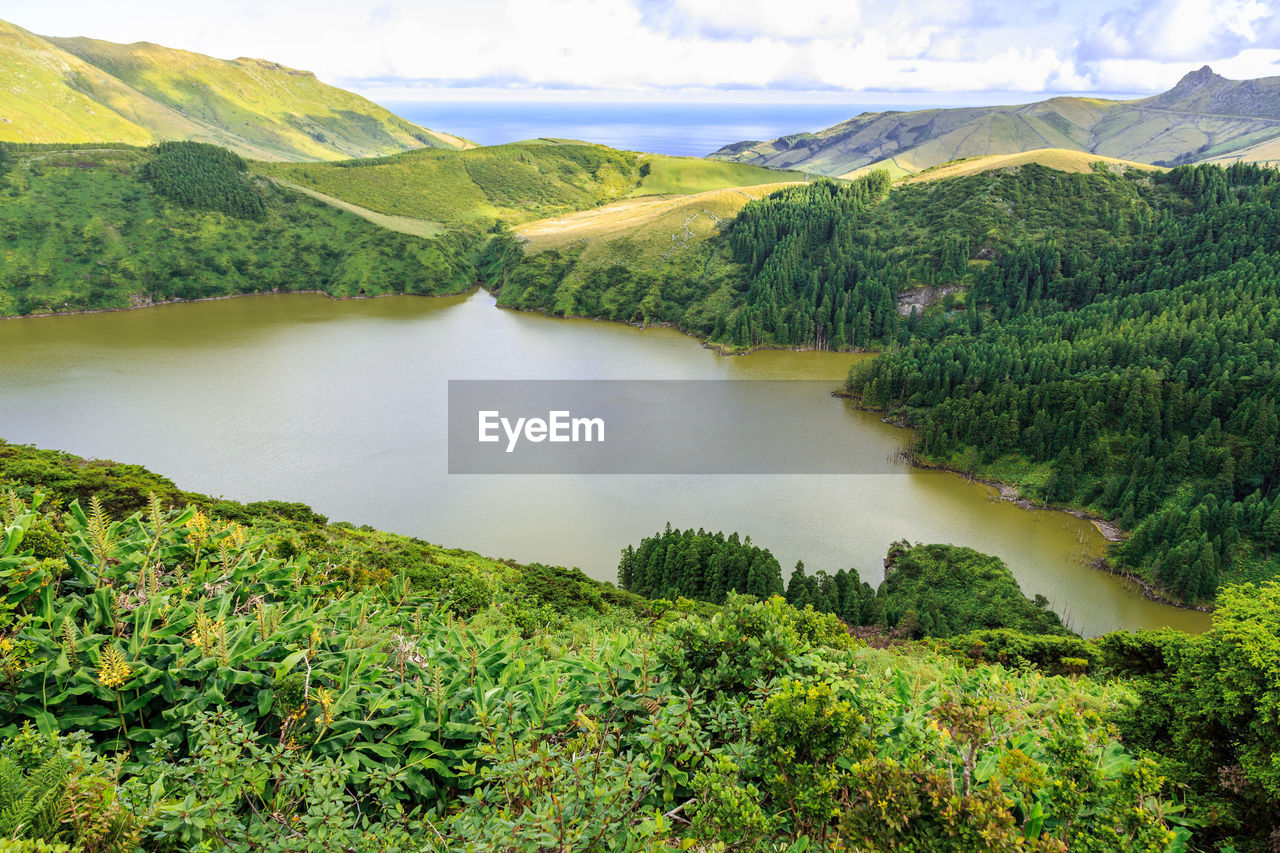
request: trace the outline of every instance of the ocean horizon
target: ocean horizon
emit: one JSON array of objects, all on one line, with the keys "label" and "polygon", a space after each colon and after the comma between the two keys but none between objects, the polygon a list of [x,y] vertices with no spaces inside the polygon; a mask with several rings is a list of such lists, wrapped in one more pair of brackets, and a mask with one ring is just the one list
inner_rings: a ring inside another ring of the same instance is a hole
[{"label": "ocean horizon", "polygon": [[766,140],[793,133],[818,131],[868,111],[923,109],[921,105],[807,104],[542,102],[387,102],[384,106],[406,119],[435,130],[462,136],[484,146],[546,137],[575,139],[627,150],[682,156],[705,156],[726,145],[745,140]]}]

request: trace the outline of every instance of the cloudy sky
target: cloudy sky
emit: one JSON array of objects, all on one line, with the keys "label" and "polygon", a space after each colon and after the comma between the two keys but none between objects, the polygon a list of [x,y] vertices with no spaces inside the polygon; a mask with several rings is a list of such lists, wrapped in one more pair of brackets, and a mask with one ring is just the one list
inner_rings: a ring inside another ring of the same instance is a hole
[{"label": "cloudy sky", "polygon": [[84,35],[124,42],[145,40],[223,57],[256,56],[315,71],[322,79],[385,100],[493,97],[694,99],[827,100],[857,95],[862,101],[919,103],[924,92],[963,102],[967,93],[1087,93],[1133,95],[1166,90],[1188,71],[1205,64],[1234,78],[1280,75],[1280,0],[1135,0],[1125,3],[1066,0],[725,0],[393,0],[377,3],[312,0],[233,0],[195,4],[161,0],[0,0],[0,17],[43,35]]}]

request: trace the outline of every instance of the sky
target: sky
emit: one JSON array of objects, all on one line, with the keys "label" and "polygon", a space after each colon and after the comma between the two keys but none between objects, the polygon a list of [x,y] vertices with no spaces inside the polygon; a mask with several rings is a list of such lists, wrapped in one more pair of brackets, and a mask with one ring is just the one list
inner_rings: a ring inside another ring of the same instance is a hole
[{"label": "sky", "polygon": [[484,99],[715,100],[980,103],[999,97],[1061,93],[1124,97],[1161,92],[1203,64],[1232,79],[1280,75],[1280,0],[1134,0],[1128,3],[1060,0],[659,0],[397,0],[367,3],[329,0],[224,0],[215,4],[150,0],[0,0],[0,17],[41,35],[88,36],[121,42],[148,41],[222,57],[255,56],[316,72],[321,79],[383,101]]}]

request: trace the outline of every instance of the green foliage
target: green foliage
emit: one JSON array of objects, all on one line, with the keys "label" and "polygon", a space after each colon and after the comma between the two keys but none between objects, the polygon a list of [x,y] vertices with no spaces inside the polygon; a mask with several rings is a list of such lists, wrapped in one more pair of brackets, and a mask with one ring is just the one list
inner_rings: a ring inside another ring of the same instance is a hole
[{"label": "green foliage", "polygon": [[229,150],[212,145],[194,142],[161,142],[141,169],[143,177],[150,182],[157,193],[169,200],[186,206],[221,212],[233,216],[260,221],[266,217],[266,207],[263,197],[247,176],[247,165],[243,159]]},{"label": "green foliage", "polygon": [[1114,554],[1119,563],[1185,601],[1211,600],[1222,582],[1264,579],[1280,573],[1280,549],[1272,529],[1280,429],[1278,371],[1280,248],[1275,201],[1280,185],[1276,172],[1251,166],[1180,168],[1156,179],[1147,213],[1139,200],[1113,244],[1091,256],[1066,243],[1036,242],[1001,253],[977,278],[975,293],[995,317],[973,312],[917,327],[915,340],[851,371],[848,388],[870,406],[901,409],[916,429],[916,449],[924,457],[955,466],[971,456],[979,469],[1006,455],[1051,467],[1047,481],[1028,490],[1051,502],[1090,506],[1135,532]]},{"label": "green foliage", "polygon": [[[708,619],[687,616],[668,628],[666,640],[659,648],[659,657],[674,685],[690,690],[700,689],[713,693],[745,694],[757,685],[774,679],[816,674],[821,668],[819,648],[803,637],[798,629],[796,613],[778,596],[761,603],[750,597],[732,595],[724,610]],[[819,638],[838,648],[848,647],[852,642],[844,632]]]},{"label": "green foliage", "polygon": [[386,157],[321,164],[299,163],[256,163],[255,171],[287,180],[377,212],[450,224],[491,225],[496,219],[514,223],[594,206],[624,197],[635,189],[637,177],[636,155],[597,145],[570,143],[531,142],[479,148],[464,151],[424,150]]},{"label": "green foliage", "polygon": [[966,548],[944,545],[915,545],[900,541],[892,546],[886,559],[886,576],[877,593],[878,608],[887,627],[901,629],[908,613],[915,613],[919,635],[944,638],[980,629],[1004,628],[1032,633],[1068,635],[1057,614],[1045,607],[1046,601],[1033,602],[1024,597],[1015,578],[1000,559]]},{"label": "green foliage", "polygon": [[[1085,641],[1077,637],[1048,633],[1028,633],[1020,630],[1000,629],[987,629],[952,635],[933,644],[940,652],[967,658],[978,663],[996,663],[1008,667],[1032,666],[1044,672],[1060,675],[1089,673],[1105,663],[1114,671],[1118,666],[1118,656],[1111,655],[1097,643]],[[1107,635],[1113,644],[1118,639],[1131,636],[1125,633]]]},{"label": "green foliage", "polygon": [[2,138],[78,144],[89,139],[144,144],[165,139],[200,139],[228,147],[247,157],[289,160],[381,155],[422,146],[460,147],[464,141],[411,124],[361,96],[321,83],[313,74],[254,57],[224,60],[145,42],[120,44],[88,38],[39,37],[7,22],[0,22],[4,45],[3,64],[22,83],[11,91],[7,115],[14,124],[0,131]]},{"label": "green foliage", "polygon": [[1222,590],[1211,630],[1197,637],[1146,636],[1142,653],[1128,656],[1141,662],[1134,669],[1146,674],[1135,682],[1138,698],[1119,718],[1126,740],[1149,751],[1195,792],[1198,816],[1210,824],[1209,834],[1232,842],[1238,850],[1266,851],[1280,829],[1280,754],[1275,733],[1280,723],[1280,585],[1269,583],[1261,586],[1241,585]]},{"label": "green foliage", "polygon": [[618,570],[618,587],[651,598],[675,598],[681,596],[722,604],[734,592],[765,598],[783,593],[779,563],[769,551],[750,544],[750,536],[741,541],[736,532],[727,537],[721,532],[710,534],[702,530],[672,530],[669,523],[665,531],[642,540],[638,546],[624,548]]},{"label": "green foliage", "polygon": [[870,756],[874,747],[870,736],[872,727],[852,701],[854,697],[824,681],[803,681],[787,680],[778,685],[758,712],[753,731],[757,754],[755,769],[776,809],[782,808],[796,832],[822,839],[830,823],[839,815],[841,795],[851,784],[849,772],[853,764]]},{"label": "green foliage", "polygon": [[[731,594],[725,604],[647,601],[551,565],[518,566],[347,525],[330,525],[303,506],[274,502],[244,506],[192,495],[197,505],[170,508],[157,496],[127,518],[114,517],[100,500],[61,502],[92,468],[74,459],[18,447],[8,468],[0,573],[13,621],[0,637],[30,644],[0,695],[0,759],[4,791],[39,794],[41,767],[65,767],[65,806],[46,835],[86,851],[481,849],[646,851],[722,843],[748,849],[957,849],[977,838],[1012,839],[1006,849],[1175,850],[1185,834],[1149,765],[1122,750],[1097,712],[1132,701],[1128,688],[939,657],[923,646],[892,653],[862,647],[834,614]],[[62,539],[60,562],[36,558],[23,542],[46,521]],[[43,500],[20,475],[48,480],[60,490]],[[234,523],[207,513],[214,504],[238,515]],[[1245,645],[1264,648],[1266,627]],[[152,475],[127,471],[135,488]],[[1241,604],[1240,629],[1255,615]]]},{"label": "green foliage", "polygon": [[806,574],[803,562],[798,562],[787,583],[786,598],[789,604],[798,609],[810,607],[820,612],[833,614],[852,626],[874,625],[880,622],[880,603],[876,598],[875,590],[861,578],[855,569],[839,570],[833,577],[820,569],[813,577]]},{"label": "green foliage", "polygon": [[0,853],[72,853],[72,849],[65,844],[57,843],[51,843],[41,840],[0,839]]},{"label": "green foliage", "polygon": [[0,837],[48,840],[53,840],[66,801],[67,763],[61,756],[53,757],[26,775],[14,761],[0,754]]},{"label": "green foliage", "polygon": [[80,149],[16,153],[7,191],[0,193],[0,232],[8,248],[0,257],[0,315],[131,307],[158,301],[281,291],[321,291],[338,297],[371,296],[389,293],[435,294],[461,292],[475,283],[474,255],[481,246],[481,234],[463,227],[429,240],[382,229],[356,216],[241,173],[236,154],[195,143],[167,143],[150,152],[134,149]]},{"label": "green foliage", "polygon": [[822,181],[780,190],[759,201],[748,204],[728,226],[727,237],[733,260],[747,270],[749,284],[740,308],[723,318],[723,341],[738,346],[757,346],[767,343],[830,349],[865,346],[892,333],[896,317],[892,290],[881,281],[869,279],[851,270],[858,249],[852,245],[853,238],[873,207],[887,196],[890,182],[887,173],[877,172],[847,184]]}]

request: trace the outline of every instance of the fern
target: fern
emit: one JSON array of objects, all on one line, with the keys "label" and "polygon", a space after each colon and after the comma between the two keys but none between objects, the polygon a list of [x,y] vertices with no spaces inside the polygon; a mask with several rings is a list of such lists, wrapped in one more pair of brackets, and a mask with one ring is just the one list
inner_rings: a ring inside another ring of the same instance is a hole
[{"label": "fern", "polygon": [[105,567],[108,559],[114,549],[118,536],[116,527],[107,515],[103,506],[97,495],[93,495],[90,502],[89,524],[88,528],[91,550],[99,566]]},{"label": "fern", "polygon": [[67,658],[69,665],[73,671],[78,667],[78,657],[76,644],[79,632],[73,619],[69,616],[63,620],[62,635],[62,646]]},{"label": "fern", "polygon": [[68,779],[68,762],[63,756],[57,756],[48,760],[25,779],[19,767],[6,757],[0,757],[0,838],[55,840],[66,801],[66,791]]},{"label": "fern", "polygon": [[0,507],[0,527],[7,526],[13,523],[26,509],[25,504],[15,491],[9,490],[0,496],[2,503]]}]

